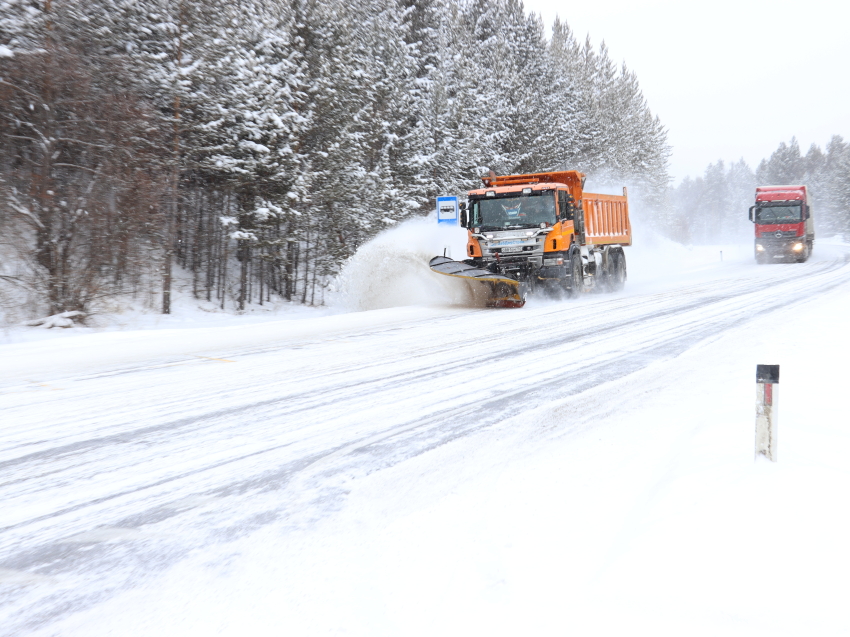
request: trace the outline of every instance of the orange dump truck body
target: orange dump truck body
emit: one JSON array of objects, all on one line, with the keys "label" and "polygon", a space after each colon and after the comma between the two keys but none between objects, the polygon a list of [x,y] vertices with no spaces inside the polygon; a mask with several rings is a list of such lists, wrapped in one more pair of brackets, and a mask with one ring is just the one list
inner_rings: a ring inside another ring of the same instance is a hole
[{"label": "orange dump truck body", "polygon": [[585,215],[586,231],[586,243],[599,245],[610,244],[631,245],[632,237],[627,196],[584,193],[582,200]]}]

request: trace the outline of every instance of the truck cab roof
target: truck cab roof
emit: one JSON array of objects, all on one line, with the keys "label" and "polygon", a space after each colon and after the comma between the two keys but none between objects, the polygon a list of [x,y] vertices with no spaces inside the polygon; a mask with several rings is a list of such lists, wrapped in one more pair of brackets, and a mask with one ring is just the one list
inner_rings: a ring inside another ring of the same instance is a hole
[{"label": "truck cab roof", "polygon": [[577,171],[555,171],[551,172],[498,176],[492,174],[488,177],[481,177],[485,187],[468,191],[468,196],[486,196],[487,191],[493,191],[497,194],[520,192],[525,188],[529,188],[533,191],[559,189],[568,189],[576,200],[581,199],[585,175]]},{"label": "truck cab roof", "polygon": [[807,189],[805,185],[776,185],[774,186],[760,186],[756,188],[756,202],[765,201],[791,201],[798,200],[802,201],[807,200]]}]

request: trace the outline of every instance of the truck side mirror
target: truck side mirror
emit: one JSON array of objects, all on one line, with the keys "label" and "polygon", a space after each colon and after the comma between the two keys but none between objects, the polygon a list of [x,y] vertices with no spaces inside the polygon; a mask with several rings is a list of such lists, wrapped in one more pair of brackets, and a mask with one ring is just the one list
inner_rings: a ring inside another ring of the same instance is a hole
[{"label": "truck side mirror", "polygon": [[754,220],[754,212],[755,206],[751,206],[749,209],[749,219],[752,223]]},{"label": "truck side mirror", "polygon": [[460,226],[465,228],[468,227],[468,205],[466,201],[464,201],[459,203],[460,217]]}]

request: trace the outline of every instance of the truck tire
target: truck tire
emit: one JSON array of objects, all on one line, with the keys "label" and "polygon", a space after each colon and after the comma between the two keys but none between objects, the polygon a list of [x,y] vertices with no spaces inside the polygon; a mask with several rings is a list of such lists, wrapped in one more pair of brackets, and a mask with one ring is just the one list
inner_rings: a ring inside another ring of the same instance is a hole
[{"label": "truck tire", "polygon": [[625,284],[627,273],[626,267],[625,254],[619,250],[615,250],[611,255],[612,260],[611,269],[609,280],[609,286],[610,291],[615,292],[622,290]]},{"label": "truck tire", "polygon": [[577,297],[584,290],[584,279],[581,258],[577,250],[573,250],[570,254],[569,261],[569,270],[566,283],[568,287],[568,295],[573,298]]}]

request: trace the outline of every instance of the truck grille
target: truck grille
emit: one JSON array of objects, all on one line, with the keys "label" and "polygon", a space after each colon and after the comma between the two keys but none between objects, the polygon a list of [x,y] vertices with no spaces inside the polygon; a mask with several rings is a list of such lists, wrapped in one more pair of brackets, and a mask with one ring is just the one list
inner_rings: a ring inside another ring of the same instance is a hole
[{"label": "truck grille", "polygon": [[778,239],[789,238],[793,238],[798,236],[797,231],[795,230],[784,231],[778,230],[779,231],[761,233],[763,238],[773,238]]}]

